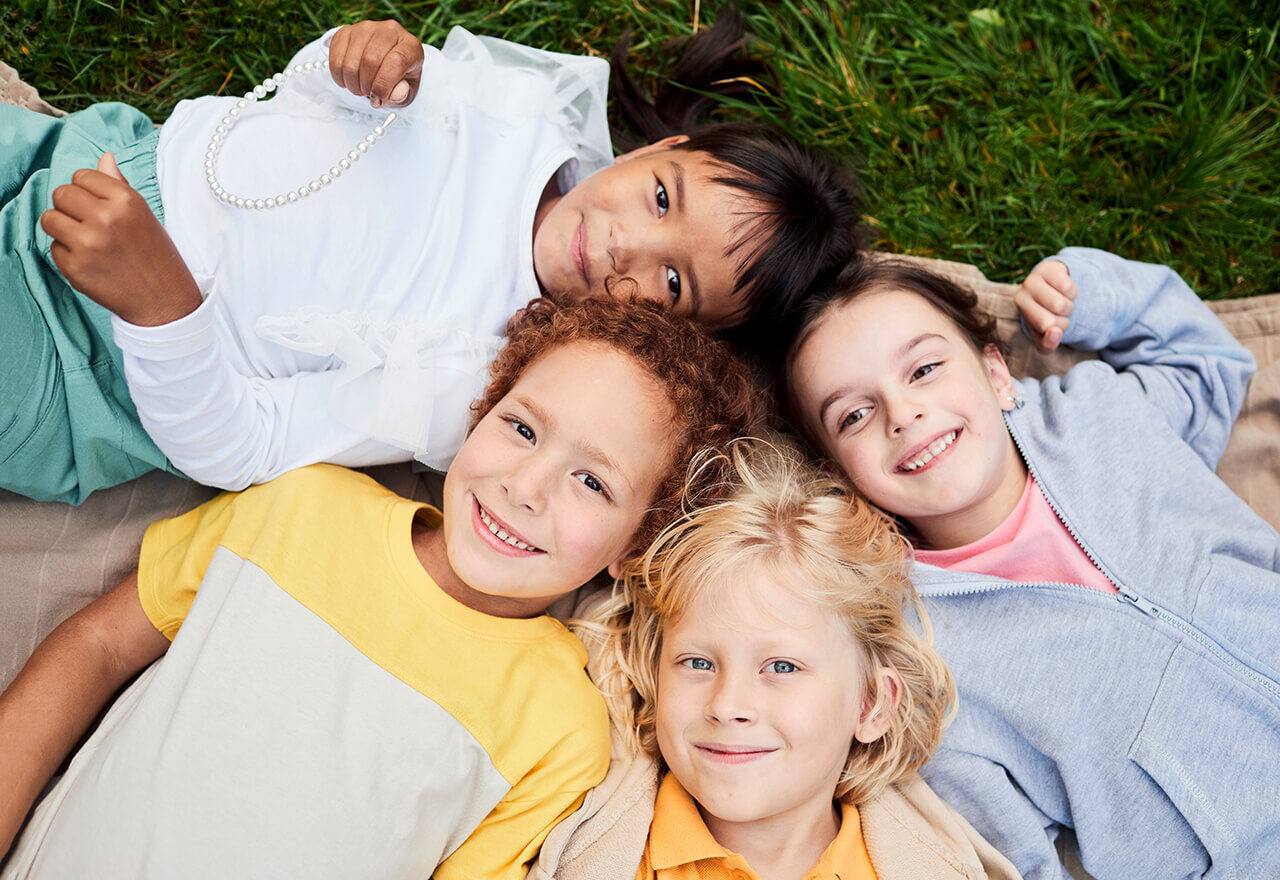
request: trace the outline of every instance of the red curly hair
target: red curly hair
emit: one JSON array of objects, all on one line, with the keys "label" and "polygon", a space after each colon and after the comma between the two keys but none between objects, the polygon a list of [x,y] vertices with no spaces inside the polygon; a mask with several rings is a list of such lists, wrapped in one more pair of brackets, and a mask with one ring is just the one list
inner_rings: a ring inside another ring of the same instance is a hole
[{"label": "red curly hair", "polygon": [[633,540],[633,548],[644,549],[666,523],[675,518],[687,494],[702,491],[720,475],[710,470],[694,485],[686,484],[686,468],[700,449],[721,445],[736,437],[752,433],[761,415],[759,390],[751,380],[749,368],[726,343],[717,340],[692,320],[669,313],[652,301],[589,299],[567,305],[539,298],[517,313],[508,326],[507,342],[490,367],[490,381],[482,397],[472,404],[472,427],[506,396],[527,368],[554,348],[578,342],[605,346],[629,356],[661,386],[673,412],[670,435],[670,454],[651,506]]}]

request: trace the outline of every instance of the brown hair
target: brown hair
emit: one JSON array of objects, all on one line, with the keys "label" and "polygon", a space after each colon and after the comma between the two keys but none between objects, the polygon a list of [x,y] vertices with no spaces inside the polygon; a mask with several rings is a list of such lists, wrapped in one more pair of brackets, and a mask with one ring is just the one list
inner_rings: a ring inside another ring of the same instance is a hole
[{"label": "brown hair", "polygon": [[[580,636],[605,643],[597,679],[623,736],[654,757],[659,757],[655,729],[658,662],[664,627],[673,624],[700,594],[721,588],[735,571],[771,569],[788,572],[786,588],[839,616],[864,657],[867,695],[879,703],[885,699],[874,671],[889,666],[901,676],[902,692],[885,735],[872,743],[851,742],[848,760],[833,795],[860,804],[923,765],[937,748],[955,702],[955,688],[948,669],[932,647],[929,622],[909,579],[909,549],[888,519],[838,481],[807,463],[797,450],[780,440],[740,439],[690,467],[691,475],[718,461],[731,480],[714,490],[719,499],[703,499],[662,532],[642,557],[628,564],[610,600],[579,628]],[[923,635],[917,634],[906,621],[908,613],[917,616]]]},{"label": "brown hair", "polygon": [[[638,300],[588,299],[574,304],[558,304],[539,298],[520,311],[509,324],[507,342],[490,367],[490,381],[482,397],[473,404],[473,426],[510,391],[524,371],[539,358],[558,346],[579,343],[600,345],[626,354],[651,375],[671,405],[670,454],[652,504],[633,541],[636,548],[646,547],[661,527],[677,515],[687,491],[700,491],[702,483],[685,485],[685,465],[704,447],[721,444],[752,429],[760,415],[758,388],[752,383],[747,366],[726,343],[714,339],[708,331],[690,319],[668,313],[660,304]],[[709,471],[703,478],[714,481],[716,475]]]}]

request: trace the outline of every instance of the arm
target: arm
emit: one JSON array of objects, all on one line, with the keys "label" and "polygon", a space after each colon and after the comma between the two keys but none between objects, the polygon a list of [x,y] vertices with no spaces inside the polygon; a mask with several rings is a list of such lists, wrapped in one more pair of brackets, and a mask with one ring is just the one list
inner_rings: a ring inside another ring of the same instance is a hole
[{"label": "arm", "polygon": [[931,789],[966,819],[981,836],[1007,858],[1027,880],[1069,880],[1057,856],[1054,842],[1055,826],[1024,794],[1004,768],[979,755],[951,750],[944,747],[922,774]]},{"label": "arm", "polygon": [[[1119,373],[1120,381],[1136,394],[1147,399],[1210,467],[1216,466],[1242,404],[1249,379],[1257,367],[1251,354],[1235,339],[1183,280],[1168,267],[1125,260],[1103,251],[1068,247],[1032,273],[1033,278],[1056,263],[1067,268],[1078,294],[1072,299],[1069,288],[1058,290],[1056,325],[1062,329],[1062,343],[1096,352]],[[1042,349],[1053,337],[1053,330],[1029,316],[1023,324]],[[1029,302],[1035,298],[1029,280],[1018,293],[1018,305],[1027,317]],[[1054,299],[1041,297],[1041,305],[1052,312]]]},{"label": "arm", "polygon": [[144,614],[138,592],[136,573],[57,627],[35,650],[21,673],[0,698],[0,776],[7,783],[0,787],[0,854],[7,852],[36,797],[117,690],[132,676],[166,651],[169,643]]},{"label": "arm", "polygon": [[[280,377],[247,377],[239,373],[223,352],[211,298],[199,309],[177,322],[152,329],[114,322],[114,337],[123,353],[129,389],[144,428],[174,465],[200,483],[234,491],[271,479],[292,468],[321,461],[351,465],[376,464],[407,460],[411,453],[368,438],[366,434],[339,422],[332,414],[331,399],[338,371],[306,372]],[[442,416],[426,441],[434,442],[450,420]]]}]

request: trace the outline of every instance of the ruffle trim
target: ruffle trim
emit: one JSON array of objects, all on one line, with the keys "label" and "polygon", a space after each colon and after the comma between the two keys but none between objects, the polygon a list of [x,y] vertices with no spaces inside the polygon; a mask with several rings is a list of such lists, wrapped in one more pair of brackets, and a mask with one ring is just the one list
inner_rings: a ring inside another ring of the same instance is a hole
[{"label": "ruffle trim", "polygon": [[465,438],[470,419],[470,406],[484,390],[489,365],[504,343],[502,337],[412,321],[388,325],[383,320],[352,311],[334,313],[315,307],[307,307],[288,314],[263,316],[255,323],[258,337],[297,352],[340,360],[330,400],[333,416],[342,423],[378,441],[406,450],[417,460],[430,467],[445,471]]}]

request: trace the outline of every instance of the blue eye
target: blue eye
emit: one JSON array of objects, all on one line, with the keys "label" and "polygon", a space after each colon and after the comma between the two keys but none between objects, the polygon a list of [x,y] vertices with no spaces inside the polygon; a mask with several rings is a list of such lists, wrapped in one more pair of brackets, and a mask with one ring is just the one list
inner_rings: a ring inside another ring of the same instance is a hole
[{"label": "blue eye", "polygon": [[705,658],[699,657],[691,657],[680,661],[682,665],[694,670],[703,671],[710,671],[714,668],[711,662]]},{"label": "blue eye", "polygon": [[656,187],[655,196],[659,217],[665,216],[669,208],[669,199],[665,188],[661,182],[658,182]]},{"label": "blue eye", "polygon": [[922,378],[932,372],[942,364],[939,363],[930,363],[922,366],[913,372],[912,376],[912,380]]},{"label": "blue eye", "polygon": [[797,671],[797,666],[792,662],[784,660],[776,660],[770,662],[767,667],[772,672],[779,674],[788,674]]},{"label": "blue eye", "polygon": [[603,483],[589,473],[583,472],[575,475],[589,490],[604,495],[608,495]]},{"label": "blue eye", "polygon": [[674,303],[679,301],[681,293],[681,280],[678,272],[671,268],[667,268],[667,283],[668,289]]}]

